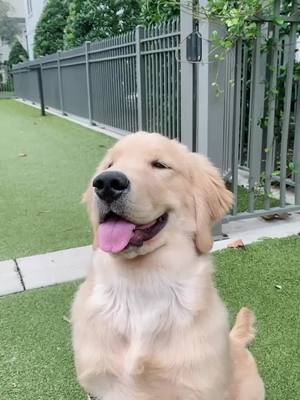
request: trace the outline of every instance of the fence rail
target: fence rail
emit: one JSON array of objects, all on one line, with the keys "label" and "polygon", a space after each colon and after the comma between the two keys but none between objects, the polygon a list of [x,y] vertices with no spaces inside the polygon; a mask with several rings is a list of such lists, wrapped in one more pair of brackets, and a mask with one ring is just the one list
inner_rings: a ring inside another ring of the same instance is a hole
[{"label": "fence rail", "polygon": [[93,43],[88,42],[83,46],[67,51],[63,51],[32,61],[20,64],[14,67],[15,96],[36,102],[40,101],[36,76],[36,71],[31,68],[37,65],[41,66],[43,86],[46,106],[59,110],[64,114],[72,114],[88,119],[92,123],[109,128],[117,129],[123,133],[140,130],[157,131],[171,138],[180,138],[180,65],[176,59],[180,41],[180,24],[178,19],[157,26],[148,28],[137,27],[135,31],[116,37]]}]

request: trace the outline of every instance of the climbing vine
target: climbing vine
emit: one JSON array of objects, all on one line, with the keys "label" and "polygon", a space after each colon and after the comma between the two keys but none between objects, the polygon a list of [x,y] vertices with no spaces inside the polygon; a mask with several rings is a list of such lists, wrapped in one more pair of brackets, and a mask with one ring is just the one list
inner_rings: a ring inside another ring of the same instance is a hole
[{"label": "climbing vine", "polygon": [[[295,12],[295,4],[300,0],[291,0],[293,1],[284,0],[281,4],[280,13],[274,13],[274,0],[208,0],[207,6],[198,10],[198,19],[202,16],[215,20],[217,24],[224,26],[226,30],[224,37],[220,38],[217,31],[214,31],[210,39],[225,49],[229,49],[233,47],[239,39],[246,41],[254,39],[261,35],[261,24],[266,21],[271,22],[279,26],[281,36],[288,34],[291,25],[286,17],[299,16],[300,4]],[[300,22],[298,28],[298,33],[300,33]]]}]

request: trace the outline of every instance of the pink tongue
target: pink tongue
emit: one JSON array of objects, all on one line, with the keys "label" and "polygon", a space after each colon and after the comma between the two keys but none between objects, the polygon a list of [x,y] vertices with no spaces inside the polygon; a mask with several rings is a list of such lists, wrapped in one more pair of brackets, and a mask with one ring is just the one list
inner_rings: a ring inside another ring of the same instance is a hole
[{"label": "pink tongue", "polygon": [[98,228],[97,237],[98,245],[103,251],[113,253],[117,253],[123,250],[128,244],[131,238],[135,225],[131,223],[121,219],[114,219],[112,218],[100,224]]}]

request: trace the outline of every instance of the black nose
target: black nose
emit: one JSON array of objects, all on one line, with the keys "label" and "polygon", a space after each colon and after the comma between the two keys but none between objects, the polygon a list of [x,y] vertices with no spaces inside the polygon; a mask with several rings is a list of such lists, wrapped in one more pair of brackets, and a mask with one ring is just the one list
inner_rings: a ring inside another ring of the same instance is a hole
[{"label": "black nose", "polygon": [[110,171],[99,174],[94,180],[93,183],[93,187],[95,187],[95,191],[99,198],[109,203],[110,203],[120,197],[124,192],[128,190],[129,186],[129,181],[125,174],[115,171]]}]

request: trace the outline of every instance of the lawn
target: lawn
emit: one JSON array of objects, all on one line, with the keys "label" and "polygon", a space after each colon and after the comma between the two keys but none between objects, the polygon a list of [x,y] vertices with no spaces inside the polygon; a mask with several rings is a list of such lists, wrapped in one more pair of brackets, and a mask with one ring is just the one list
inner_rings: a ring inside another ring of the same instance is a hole
[{"label": "lawn", "polygon": [[[268,400],[295,400],[299,398],[300,388],[299,374],[300,366],[300,349],[299,342],[300,322],[299,318],[300,278],[300,236],[295,236],[284,239],[268,240],[248,246],[243,250],[228,249],[214,254],[216,265],[216,281],[221,294],[229,308],[232,319],[241,306],[247,305],[255,311],[258,322],[258,335],[252,350],[255,354],[266,385]],[[69,324],[62,318],[68,314],[71,302],[79,283],[70,283],[44,289],[34,290],[0,299],[0,400],[46,400],[50,399],[63,400],[85,400],[84,396],[76,383],[73,366]]]},{"label": "lawn", "polygon": [[[1,221],[0,230],[0,260],[8,259],[37,254],[84,245],[91,244],[91,231],[86,212],[80,201],[81,195],[85,188],[97,165],[108,148],[114,143],[114,139],[61,118],[51,115],[41,118],[39,110],[13,100],[0,100],[0,185],[1,189],[0,204],[0,217]],[[247,189],[240,187],[238,194],[238,208],[239,212],[247,210]],[[259,195],[255,198],[257,208],[263,208],[263,196]],[[272,200],[272,206],[277,205],[278,200]]]},{"label": "lawn", "polygon": [[0,100],[0,185],[1,189],[0,204],[0,260],[43,253],[56,250],[90,244],[91,240],[90,228],[84,207],[80,203],[81,195],[96,167],[107,149],[113,144],[114,140],[106,136],[63,119],[52,115],[41,117],[39,110],[12,100]]}]

